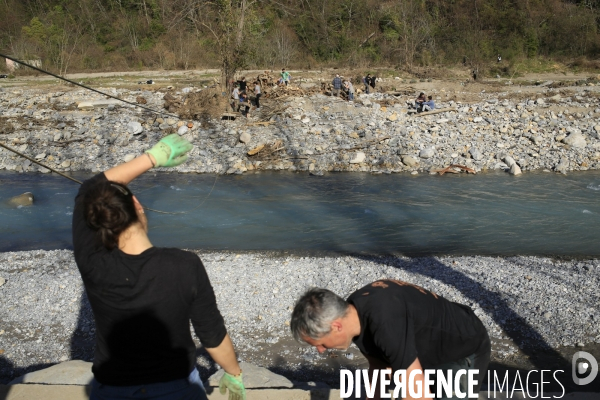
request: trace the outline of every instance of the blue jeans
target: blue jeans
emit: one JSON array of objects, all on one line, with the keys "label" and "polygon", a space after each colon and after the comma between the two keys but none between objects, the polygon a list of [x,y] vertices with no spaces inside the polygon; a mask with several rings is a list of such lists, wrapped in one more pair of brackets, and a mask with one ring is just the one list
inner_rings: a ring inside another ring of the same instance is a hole
[{"label": "blue jeans", "polygon": [[130,386],[111,386],[101,384],[94,379],[92,381],[92,388],[90,396],[90,400],[124,400],[133,399],[156,400],[207,400],[207,396],[198,372],[195,367],[186,379],[180,379],[167,382]]}]

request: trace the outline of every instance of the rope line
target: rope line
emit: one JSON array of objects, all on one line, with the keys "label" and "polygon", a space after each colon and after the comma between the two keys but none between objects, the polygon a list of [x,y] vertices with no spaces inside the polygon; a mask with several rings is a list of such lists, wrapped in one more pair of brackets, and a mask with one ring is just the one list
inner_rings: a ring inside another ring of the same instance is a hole
[{"label": "rope line", "polygon": [[[130,102],[81,84],[31,65],[0,53],[0,56],[43,73],[65,81],[80,87],[123,102],[149,111],[156,114],[170,116],[179,119],[179,116],[164,112],[157,111],[139,104]],[[77,183],[82,184],[83,182],[62,173],[36,160],[31,158],[0,142],[0,146],[18,155],[59,175]],[[210,191],[203,201],[199,205],[188,211],[172,212],[162,211],[143,206],[144,209],[158,213],[165,214],[176,215],[187,214],[201,207],[212,193],[218,178],[218,174],[217,174]]]},{"label": "rope line", "polygon": [[169,116],[179,119],[179,116],[172,114],[155,110],[145,106],[125,100],[109,94],[105,93],[82,84],[78,83],[45,70],[39,68],[0,53],[0,56],[18,63],[43,73],[50,75],[54,77],[65,81],[77,86],[84,88],[113,99],[118,100],[133,106],[141,108],[156,114]]}]

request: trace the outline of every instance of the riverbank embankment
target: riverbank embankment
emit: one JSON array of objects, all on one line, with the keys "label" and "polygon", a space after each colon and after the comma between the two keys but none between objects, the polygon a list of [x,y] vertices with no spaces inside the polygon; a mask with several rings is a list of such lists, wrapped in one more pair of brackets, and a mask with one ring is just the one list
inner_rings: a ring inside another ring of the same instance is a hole
[{"label": "riverbank embankment", "polygon": [[[474,93],[466,86],[454,85],[452,89],[444,89],[440,82],[440,88],[431,90],[437,107],[453,110],[437,114],[417,116],[407,113],[406,102],[412,100],[419,90],[417,85],[386,93],[360,94],[353,103],[318,93],[299,97],[290,95],[261,99],[261,109],[251,111],[248,119],[238,115],[235,120],[206,119],[194,121],[168,116],[161,117],[117,100],[100,108],[77,108],[84,101],[106,100],[101,95],[78,88],[50,92],[43,88],[0,88],[0,141],[59,171],[101,171],[139,155],[168,133],[177,132],[195,144],[189,161],[176,169],[181,172],[241,174],[247,171],[273,170],[304,171],[316,174],[328,171],[356,171],[380,173],[428,173],[457,163],[477,171],[510,169],[514,163],[523,171],[544,170],[566,173],[577,170],[600,169],[600,100],[597,86],[552,87],[536,86],[533,91],[495,88]],[[205,89],[198,87],[168,88],[145,85],[134,89],[111,87],[98,88],[108,94],[164,112],[165,94],[185,102],[186,96]],[[49,171],[0,148],[0,169],[19,171]],[[299,85],[307,94],[321,83],[304,80]]]}]

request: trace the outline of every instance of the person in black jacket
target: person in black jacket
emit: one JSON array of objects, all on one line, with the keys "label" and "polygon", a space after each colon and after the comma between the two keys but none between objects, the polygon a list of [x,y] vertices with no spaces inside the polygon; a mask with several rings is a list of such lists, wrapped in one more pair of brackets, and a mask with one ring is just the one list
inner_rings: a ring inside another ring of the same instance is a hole
[{"label": "person in black jacket", "polygon": [[230,400],[245,400],[245,390],[240,369],[233,346],[216,303],[214,292],[202,262],[196,254],[173,248],[158,248],[153,246],[148,237],[148,223],[143,207],[127,186],[132,180],[153,167],[172,167],[184,162],[192,145],[174,133],[164,138],[145,154],[97,175],[83,183],[76,198],[73,216],[73,241],[75,257],[95,319],[96,329],[96,345],[92,371],[94,375],[90,400],[101,400],[134,398],[206,400],[206,395],[196,367],[196,349],[190,333],[190,320],[196,334],[210,355],[225,371],[220,387],[223,394],[229,388]]}]

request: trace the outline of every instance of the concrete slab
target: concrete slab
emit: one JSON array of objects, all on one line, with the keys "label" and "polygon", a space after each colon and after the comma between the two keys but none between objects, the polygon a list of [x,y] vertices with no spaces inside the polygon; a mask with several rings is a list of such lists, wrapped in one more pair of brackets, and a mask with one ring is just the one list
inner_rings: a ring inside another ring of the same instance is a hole
[{"label": "concrete slab", "polygon": [[122,103],[121,101],[114,99],[105,99],[105,100],[83,101],[79,102],[78,104],[78,108],[81,109],[89,109],[107,107],[110,105],[121,105]]},{"label": "concrete slab", "polygon": [[91,382],[93,375],[91,369],[92,363],[79,360],[73,360],[61,363],[42,370],[31,372],[14,379],[10,384],[32,383],[52,385],[78,385],[82,386],[87,385]]},{"label": "concrete slab", "polygon": [[[61,385],[18,384],[13,386],[0,385],[0,399],[5,400],[89,400],[89,386]],[[340,399],[340,391],[336,389],[316,389],[312,390],[286,389],[256,389],[247,391],[247,400],[335,400]],[[545,398],[559,398],[563,400],[598,400],[599,393],[570,393],[560,397],[563,393],[544,393]],[[228,395],[221,395],[217,389],[212,388],[212,392],[208,394],[208,400],[228,400]],[[495,398],[487,396],[486,392],[481,392],[478,400],[508,400],[506,396],[497,393]],[[526,397],[520,396],[515,393],[514,399],[525,399]]]}]

